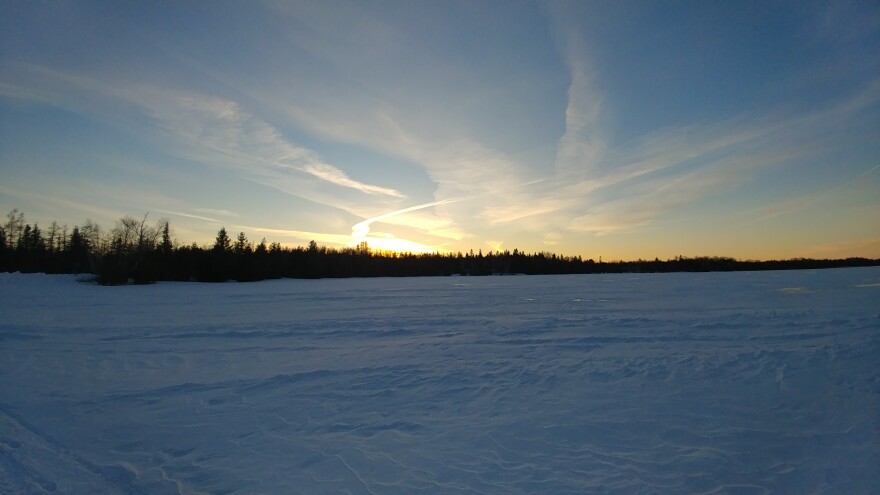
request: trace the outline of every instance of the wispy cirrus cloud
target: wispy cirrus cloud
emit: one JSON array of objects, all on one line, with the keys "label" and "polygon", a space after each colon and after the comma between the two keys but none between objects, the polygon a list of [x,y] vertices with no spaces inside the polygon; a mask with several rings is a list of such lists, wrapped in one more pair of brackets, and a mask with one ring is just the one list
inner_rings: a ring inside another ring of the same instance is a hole
[{"label": "wispy cirrus cloud", "polygon": [[155,118],[178,138],[195,146],[194,150],[197,155],[205,150],[209,150],[227,158],[232,165],[241,170],[258,173],[263,172],[260,167],[270,167],[269,171],[298,171],[338,187],[347,188],[371,195],[380,195],[404,199],[404,194],[394,189],[365,183],[354,179],[337,167],[325,162],[313,151],[296,145],[285,139],[275,127],[241,109],[237,103],[219,98],[190,93],[164,90],[152,91],[138,90],[131,97],[145,108]]},{"label": "wispy cirrus cloud", "polygon": [[657,130],[634,141],[614,144],[606,129],[610,110],[604,107],[596,71],[591,71],[589,51],[578,27],[570,23],[566,4],[550,8],[561,54],[571,77],[566,112],[566,130],[558,144],[556,173],[529,203],[529,208],[513,205],[492,208],[494,222],[517,222],[532,216],[535,224],[544,222],[570,231],[604,235],[641,229],[672,212],[687,214],[687,208],[720,192],[730,191],[759,178],[772,169],[803,161],[815,161],[835,149],[840,150],[848,134],[846,129],[864,121],[880,100],[876,81],[823,104],[798,112],[776,108],[757,109],[718,120]]},{"label": "wispy cirrus cloud", "polygon": [[195,211],[200,213],[207,214],[222,216],[227,217],[237,217],[241,216],[237,213],[229,210],[224,209],[210,208],[205,208],[195,208]]},{"label": "wispy cirrus cloud", "polygon": [[[101,107],[107,107],[108,98],[119,103],[138,106],[179,143],[173,152],[209,165],[219,164],[243,172],[248,177],[272,185],[272,179],[280,173],[299,174],[299,178],[311,177],[331,185],[373,195],[401,199],[407,196],[397,190],[355,180],[339,168],[323,160],[316,152],[290,142],[274,126],[242,109],[238,103],[224,98],[187,91],[150,86],[128,81],[101,82],[93,78],[42,67],[15,64],[9,68],[19,81],[0,81],[0,95],[71,109],[80,113],[107,112],[82,101],[86,99],[102,101]],[[319,195],[311,194],[304,183],[302,188],[289,188],[284,191],[312,199]]]},{"label": "wispy cirrus cloud", "polygon": [[[285,114],[301,126],[334,141],[355,144],[416,163],[424,169],[435,186],[434,200],[468,197],[470,201],[436,206],[436,214],[466,237],[499,228],[514,229],[520,232],[605,235],[642,229],[671,216],[688,216],[691,208],[708,198],[743,187],[777,167],[823,156],[832,136],[840,136],[850,116],[866,117],[865,109],[877,104],[873,89],[800,111],[779,108],[751,108],[743,112],[656,130],[627,142],[613,140],[614,110],[606,99],[606,92],[613,92],[593,58],[582,28],[561,3],[548,9],[560,59],[568,74],[564,112],[558,117],[564,123],[551,163],[523,157],[456,130],[468,128],[467,115],[450,113],[434,107],[430,93],[416,94],[415,100],[431,114],[436,126],[426,125],[391,95],[344,92],[341,99],[311,98],[307,104],[286,97]],[[343,65],[359,49],[336,39],[310,46],[332,50],[334,60]],[[398,40],[400,33],[391,30],[382,34]]]},{"label": "wispy cirrus cloud", "polygon": [[604,127],[607,123],[607,111],[604,106],[602,93],[598,88],[598,77],[588,54],[586,41],[582,38],[582,30],[577,26],[570,23],[570,18],[562,8],[550,8],[551,19],[555,27],[560,54],[568,70],[570,81],[566,95],[567,101],[565,112],[565,130],[558,143],[555,167],[557,176],[563,176],[572,179],[588,177],[594,174],[603,157],[607,145],[608,133]]},{"label": "wispy cirrus cloud", "polygon": [[[22,200],[36,200],[45,205],[53,205],[57,207],[68,215],[72,212],[88,216],[92,216],[103,221],[112,221],[118,218],[123,212],[113,209],[100,207],[93,204],[82,201],[71,200],[56,194],[48,194],[44,187],[40,191],[27,189],[20,186],[16,187],[7,187],[0,183],[0,194],[6,195],[12,197]],[[62,217],[62,221],[70,221],[76,223],[83,219],[69,218],[66,220]]]},{"label": "wispy cirrus cloud", "polygon": [[370,228],[373,223],[385,221],[409,213],[432,207],[439,206],[456,202],[458,200],[452,199],[437,201],[413,206],[406,208],[385,213],[367,219],[356,224],[352,227],[351,242],[353,245],[366,240],[370,233]]},{"label": "wispy cirrus cloud", "polygon": [[392,226],[403,227],[421,233],[434,238],[438,238],[442,241],[460,241],[466,237],[466,233],[452,219],[442,217],[433,212],[422,211],[411,211],[407,213],[391,217],[385,217],[380,222]]},{"label": "wispy cirrus cloud", "polygon": [[307,165],[303,166],[301,170],[315,177],[336,185],[353,189],[369,194],[376,194],[388,196],[395,198],[406,198],[404,194],[396,190],[389,188],[368,184],[351,179],[345,172],[329,164],[319,162],[315,162]]},{"label": "wispy cirrus cloud", "polygon": [[197,220],[208,223],[213,224],[219,225],[223,223],[221,220],[215,218],[184,212],[173,210],[162,209],[158,209],[157,212],[169,215]]},{"label": "wispy cirrus cloud", "polygon": [[[265,29],[229,33],[246,65],[161,29],[142,29],[140,34],[164,47],[162,85],[132,81],[106,67],[106,79],[92,67],[77,73],[5,62],[0,69],[0,95],[102,117],[106,123],[122,113],[158,152],[214,167],[219,180],[242,178],[307,200],[269,194],[272,213],[266,224],[305,218],[297,211],[316,210],[303,231],[281,231],[313,238],[322,225],[351,242],[350,227],[366,232],[359,238],[385,240],[408,236],[423,243],[469,247],[466,242],[514,238],[540,245],[560,245],[645,229],[707,215],[695,211],[718,202],[714,198],[738,196],[736,219],[755,218],[754,204],[775,205],[766,215],[803,215],[796,198],[809,196],[809,187],[760,187],[765,179],[781,185],[798,182],[801,161],[815,172],[823,158],[847,156],[847,142],[865,149],[866,136],[876,134],[877,82],[857,88],[846,73],[803,78],[804,67],[779,79],[732,72],[677,74],[681,67],[664,65],[664,47],[644,46],[629,35],[658,27],[654,13],[633,12],[641,9],[560,2],[512,7],[492,17],[462,4],[426,9],[444,15],[431,17],[421,5],[401,7],[391,15],[386,5],[366,4],[342,8],[320,4],[297,5],[267,1],[253,13],[273,18]],[[176,203],[168,208],[200,222],[228,220],[229,214],[194,207],[214,202],[200,198],[192,204]],[[857,50],[859,43],[839,39],[857,14],[834,15],[825,39]],[[817,80],[847,82],[812,92],[821,100],[812,101],[787,86],[793,78],[805,89]],[[710,45],[740,53],[751,44],[734,38]],[[663,31],[659,38],[692,55],[675,37],[693,34]],[[732,86],[751,86],[719,97],[707,84],[727,84]],[[249,204],[240,200],[238,223],[247,223]],[[629,127],[642,116],[623,114],[645,108],[649,119]],[[650,98],[672,96],[670,105],[651,105]],[[168,177],[173,164],[162,164],[154,173]],[[857,69],[871,77],[876,61]],[[618,55],[635,53],[647,67]],[[680,87],[698,88],[692,102]],[[434,205],[414,210],[400,207],[417,203]],[[730,103],[741,95],[756,98],[743,103]],[[873,33],[863,22],[860,39]],[[869,188],[873,177],[862,177],[860,184]],[[137,165],[126,173],[140,176]],[[528,45],[517,45],[526,32]],[[765,64],[776,60],[756,55]],[[847,168],[843,161],[827,166]]]},{"label": "wispy cirrus cloud", "polygon": [[686,212],[688,207],[721,192],[728,191],[754,180],[768,170],[809,154],[799,142],[789,143],[774,140],[784,125],[759,129],[719,128],[713,133],[681,133],[679,138],[668,137],[654,142],[660,146],[646,145],[622,156],[651,156],[649,160],[624,161],[612,167],[614,171],[594,181],[572,185],[570,191],[589,190],[587,198],[569,211],[583,213],[574,215],[566,227],[572,231],[603,235],[633,231],[644,228],[673,212]]}]

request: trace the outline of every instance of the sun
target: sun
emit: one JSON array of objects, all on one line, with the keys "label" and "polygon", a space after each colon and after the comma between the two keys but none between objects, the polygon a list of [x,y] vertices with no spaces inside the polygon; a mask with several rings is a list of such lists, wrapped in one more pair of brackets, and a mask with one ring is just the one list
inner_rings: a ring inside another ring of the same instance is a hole
[{"label": "sun", "polygon": [[431,246],[410,240],[395,237],[389,234],[384,235],[372,235],[360,238],[349,243],[349,246],[353,247],[357,246],[360,242],[366,242],[370,249],[376,251],[403,253],[423,254],[428,253],[448,253],[449,250],[435,246]]}]

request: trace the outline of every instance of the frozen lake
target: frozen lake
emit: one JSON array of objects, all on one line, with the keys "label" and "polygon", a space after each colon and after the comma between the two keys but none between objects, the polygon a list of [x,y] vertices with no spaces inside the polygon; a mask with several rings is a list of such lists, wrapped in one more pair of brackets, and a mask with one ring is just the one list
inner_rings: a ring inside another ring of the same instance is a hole
[{"label": "frozen lake", "polygon": [[162,283],[150,286],[100,287],[76,282],[72,276],[0,274],[0,493],[494,493],[880,493],[880,268],[809,271],[404,279],[281,280],[247,284]]}]

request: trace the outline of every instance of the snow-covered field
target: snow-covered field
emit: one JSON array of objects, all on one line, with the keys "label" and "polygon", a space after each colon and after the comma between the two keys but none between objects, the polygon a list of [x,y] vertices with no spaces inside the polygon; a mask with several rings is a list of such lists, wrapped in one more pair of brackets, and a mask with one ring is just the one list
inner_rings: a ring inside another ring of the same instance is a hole
[{"label": "snow-covered field", "polygon": [[690,493],[880,493],[880,268],[788,272],[394,279],[284,280],[245,284],[162,283],[150,286],[97,287],[66,276],[0,274],[0,492],[5,493]]}]

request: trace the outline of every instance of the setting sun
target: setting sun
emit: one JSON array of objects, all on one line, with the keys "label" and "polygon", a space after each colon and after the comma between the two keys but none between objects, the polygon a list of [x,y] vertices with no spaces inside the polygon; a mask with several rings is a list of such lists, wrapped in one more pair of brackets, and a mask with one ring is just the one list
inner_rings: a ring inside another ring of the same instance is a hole
[{"label": "setting sun", "polygon": [[[366,242],[370,250],[381,252],[408,253],[416,254],[429,253],[449,253],[448,249],[429,246],[408,240],[396,238],[390,235],[386,238],[377,234],[364,238],[362,242]],[[356,247],[358,243],[350,243],[349,247]]]}]

